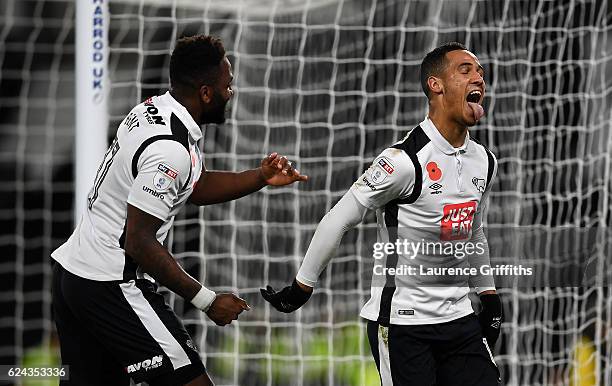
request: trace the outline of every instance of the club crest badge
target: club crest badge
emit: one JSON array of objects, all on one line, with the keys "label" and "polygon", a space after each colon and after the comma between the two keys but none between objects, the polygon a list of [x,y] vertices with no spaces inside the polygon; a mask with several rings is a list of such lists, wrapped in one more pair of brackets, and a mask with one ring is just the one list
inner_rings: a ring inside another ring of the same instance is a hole
[{"label": "club crest badge", "polygon": [[477,189],[479,193],[484,193],[486,186],[486,182],[484,179],[475,177],[472,180],[472,182]]},{"label": "club crest badge", "polygon": [[386,178],[388,174],[381,169],[382,168],[378,166],[374,166],[371,175],[371,179],[373,184],[379,184],[383,182]]},{"label": "club crest badge", "polygon": [[378,184],[382,183],[386,179],[388,175],[391,175],[394,171],[394,167],[388,159],[384,157],[380,157],[372,166],[372,171],[370,177],[373,184]]},{"label": "club crest badge", "polygon": [[155,176],[154,181],[154,186],[157,191],[163,191],[167,190],[170,186],[172,180],[166,176],[163,175],[158,172]]}]

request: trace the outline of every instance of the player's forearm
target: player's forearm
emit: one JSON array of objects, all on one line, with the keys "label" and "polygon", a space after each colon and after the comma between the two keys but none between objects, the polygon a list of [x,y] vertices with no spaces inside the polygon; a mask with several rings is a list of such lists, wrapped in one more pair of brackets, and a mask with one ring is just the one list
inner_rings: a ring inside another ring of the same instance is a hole
[{"label": "player's forearm", "polygon": [[480,227],[474,231],[470,241],[476,246],[475,250],[476,252],[468,256],[468,261],[471,267],[477,268],[477,275],[469,277],[470,287],[474,288],[479,295],[495,293],[494,275],[482,273],[490,270],[482,270],[481,267],[486,266],[490,266],[490,257],[488,243],[482,227]]},{"label": "player's forearm", "polygon": [[208,205],[225,202],[237,199],[262,189],[266,184],[260,168],[238,172],[216,171],[205,171],[194,188],[190,200],[193,204],[200,205]]},{"label": "player's forearm", "polygon": [[346,231],[335,227],[328,213],[319,224],[312,239],[304,259],[296,276],[298,283],[304,284],[309,287],[314,287],[322,271],[329,263],[335,253],[340,242],[343,236]]},{"label": "player's forearm", "polygon": [[296,276],[297,281],[309,287],[314,287],[321,273],[335,254],[338,246],[342,238],[347,231],[361,222],[367,210],[354,197],[351,192],[347,192],[343,197],[322,220],[319,224],[312,239],[300,268]]},{"label": "player's forearm", "polygon": [[198,292],[202,287],[200,283],[184,271],[171,255],[156,239],[144,238],[135,241],[128,238],[126,241],[125,250],[145,272],[152,276],[155,280],[173,292],[190,301]]}]

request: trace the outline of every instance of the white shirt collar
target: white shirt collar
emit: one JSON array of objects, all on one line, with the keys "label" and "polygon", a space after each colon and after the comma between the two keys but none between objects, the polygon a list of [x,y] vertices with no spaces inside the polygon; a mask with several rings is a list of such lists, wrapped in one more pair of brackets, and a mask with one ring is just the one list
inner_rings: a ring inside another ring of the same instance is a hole
[{"label": "white shirt collar", "polygon": [[470,141],[469,130],[466,134],[466,137],[463,145],[457,148],[453,147],[442,135],[437,128],[433,122],[429,117],[426,117],[424,121],[420,125],[430,139],[437,148],[444,153],[449,155],[453,155],[457,153],[457,152],[464,153],[466,152]]},{"label": "white shirt collar", "polygon": [[200,126],[195,122],[193,118],[184,106],[180,103],[167,91],[167,92],[159,97],[171,107],[173,111],[186,127],[191,137],[194,141],[198,141],[202,136],[202,132]]}]

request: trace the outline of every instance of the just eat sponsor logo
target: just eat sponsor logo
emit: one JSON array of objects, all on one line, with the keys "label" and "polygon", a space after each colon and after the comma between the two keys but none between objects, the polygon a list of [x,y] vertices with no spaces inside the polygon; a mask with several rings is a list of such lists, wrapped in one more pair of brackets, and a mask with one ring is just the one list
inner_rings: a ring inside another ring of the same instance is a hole
[{"label": "just eat sponsor logo", "polygon": [[443,208],[443,216],[441,222],[441,227],[440,240],[464,240],[469,238],[471,232],[474,214],[476,211],[476,201],[471,201],[463,203],[445,205]]}]

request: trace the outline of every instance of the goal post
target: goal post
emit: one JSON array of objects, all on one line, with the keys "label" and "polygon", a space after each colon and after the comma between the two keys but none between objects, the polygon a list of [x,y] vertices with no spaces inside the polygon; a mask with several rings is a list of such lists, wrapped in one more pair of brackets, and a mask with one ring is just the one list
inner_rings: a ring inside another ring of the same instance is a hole
[{"label": "goal post", "polygon": [[108,0],[78,0],[76,4],[75,31],[76,35],[75,76],[76,80],[75,105],[75,182],[74,219],[75,225],[79,222],[86,204],[87,196],[107,146],[107,135],[109,128],[108,105],[109,88],[108,77],[108,31],[110,19],[109,15]]}]

